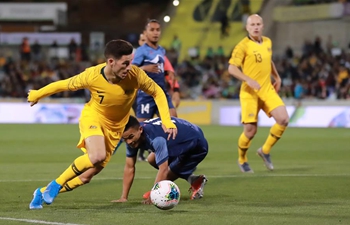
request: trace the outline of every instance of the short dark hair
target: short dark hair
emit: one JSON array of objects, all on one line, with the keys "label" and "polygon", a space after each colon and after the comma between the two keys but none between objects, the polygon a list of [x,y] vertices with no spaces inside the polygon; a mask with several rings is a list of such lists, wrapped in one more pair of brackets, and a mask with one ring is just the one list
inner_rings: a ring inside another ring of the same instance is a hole
[{"label": "short dark hair", "polygon": [[140,124],[136,117],[130,115],[129,118],[128,122],[125,127],[124,131],[126,131],[131,128],[136,128],[136,129],[140,127]]},{"label": "short dark hair", "polygon": [[105,47],[104,55],[106,59],[110,57],[114,57],[115,59],[119,59],[124,55],[128,55],[132,54],[133,50],[133,46],[128,42],[124,40],[118,39],[116,40],[112,40],[107,43]]},{"label": "short dark hair", "polygon": [[147,23],[145,25],[144,30],[146,30],[148,25],[151,23],[159,23],[157,24],[161,25],[159,21],[155,19],[151,19],[147,20]]}]

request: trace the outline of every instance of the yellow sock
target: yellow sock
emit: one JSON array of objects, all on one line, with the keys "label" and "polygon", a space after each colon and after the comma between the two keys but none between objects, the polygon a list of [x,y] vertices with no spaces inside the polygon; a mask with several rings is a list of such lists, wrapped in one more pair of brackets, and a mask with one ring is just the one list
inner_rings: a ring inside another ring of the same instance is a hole
[{"label": "yellow sock", "polygon": [[44,188],[43,186],[40,190],[41,194],[42,193],[46,190],[46,185]]},{"label": "yellow sock", "polygon": [[84,184],[79,177],[75,177],[75,178],[69,181],[64,185],[60,191],[60,193],[74,190],[76,188]]},{"label": "yellow sock", "polygon": [[245,136],[244,131],[240,136],[238,142],[238,149],[239,163],[242,164],[248,161],[246,154],[247,151],[250,145],[251,141],[250,139]]},{"label": "yellow sock", "polygon": [[88,169],[92,167],[93,167],[93,165],[90,160],[88,154],[85,154],[75,159],[75,161],[59,176],[56,180],[57,183],[62,186],[69,181],[74,178],[78,176],[84,172]]},{"label": "yellow sock", "polygon": [[[69,181],[63,186],[59,192],[60,193],[61,193],[74,190],[76,188],[84,184],[79,177],[75,177],[75,178]],[[46,186],[40,189],[41,194],[42,193],[46,190]]]},{"label": "yellow sock", "polygon": [[271,127],[269,135],[266,140],[262,148],[263,153],[265,154],[269,154],[273,145],[280,139],[283,133],[286,129],[287,128],[286,126],[282,126],[276,123]]}]

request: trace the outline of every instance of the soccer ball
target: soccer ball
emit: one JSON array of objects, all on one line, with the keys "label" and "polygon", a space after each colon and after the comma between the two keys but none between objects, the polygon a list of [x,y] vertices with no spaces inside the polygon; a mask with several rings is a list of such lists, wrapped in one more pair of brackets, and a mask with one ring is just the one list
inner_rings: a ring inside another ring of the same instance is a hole
[{"label": "soccer ball", "polygon": [[151,191],[150,197],[153,204],[158,208],[163,210],[167,210],[171,209],[177,205],[179,203],[180,199],[180,191],[177,185],[173,182],[169,180],[164,180],[159,182],[154,185]]}]

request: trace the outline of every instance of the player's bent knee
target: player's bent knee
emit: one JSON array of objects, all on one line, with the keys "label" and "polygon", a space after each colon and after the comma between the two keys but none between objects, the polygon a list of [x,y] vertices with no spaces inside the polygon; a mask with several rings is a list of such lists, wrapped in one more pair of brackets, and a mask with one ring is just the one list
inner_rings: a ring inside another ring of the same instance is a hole
[{"label": "player's bent knee", "polygon": [[289,121],[289,117],[288,114],[284,114],[286,115],[283,115],[279,117],[276,119],[276,123],[282,126],[288,126]]},{"label": "player's bent knee", "polygon": [[93,136],[89,136],[89,137],[85,139],[85,147],[86,147],[89,158],[92,164],[96,164],[102,162],[106,159],[106,152],[105,141],[105,137],[100,135],[95,135]]},{"label": "player's bent knee", "polygon": [[250,139],[254,138],[254,137],[257,132],[257,128],[256,124],[244,124],[244,133],[246,137]]},{"label": "player's bent knee", "polygon": [[91,152],[88,152],[90,160],[91,160],[92,164],[95,164],[93,165],[103,162],[106,158],[106,151],[102,149],[94,151]]},{"label": "player's bent knee", "polygon": [[249,139],[253,139],[256,133],[256,129],[255,131],[251,130],[253,131],[246,131],[244,132],[245,136]]},{"label": "player's bent knee", "polygon": [[278,124],[284,126],[288,126],[289,122],[289,117],[284,117],[286,118],[282,118],[278,121],[277,122]]},{"label": "player's bent knee", "polygon": [[157,169],[158,169],[158,167],[155,160],[155,155],[153,152],[149,154],[147,158],[148,163],[153,167]]},{"label": "player's bent knee", "polygon": [[96,175],[102,171],[104,167],[100,166],[96,166],[94,167],[89,169],[80,175],[79,178],[82,182],[84,184],[90,183],[90,182],[95,175]]}]

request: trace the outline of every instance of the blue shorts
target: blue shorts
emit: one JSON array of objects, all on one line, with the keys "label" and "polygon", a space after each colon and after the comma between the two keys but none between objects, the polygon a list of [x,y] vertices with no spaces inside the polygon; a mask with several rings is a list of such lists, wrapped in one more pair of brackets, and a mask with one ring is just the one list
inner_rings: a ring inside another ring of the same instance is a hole
[{"label": "blue shorts", "polygon": [[[156,104],[152,96],[147,95],[138,93],[137,99],[136,102],[137,102],[136,117],[139,118],[149,119],[153,118],[156,113],[159,117],[159,112]],[[166,96],[169,108],[169,109],[174,108],[170,97],[168,93],[166,92],[164,92]]]},{"label": "blue shorts", "polygon": [[184,154],[177,157],[169,157],[168,161],[170,170],[181,178],[187,180],[190,175],[195,171],[198,164],[205,158],[208,153],[208,144],[206,140],[207,139],[201,138],[198,142],[197,146],[194,148],[188,151]]}]

